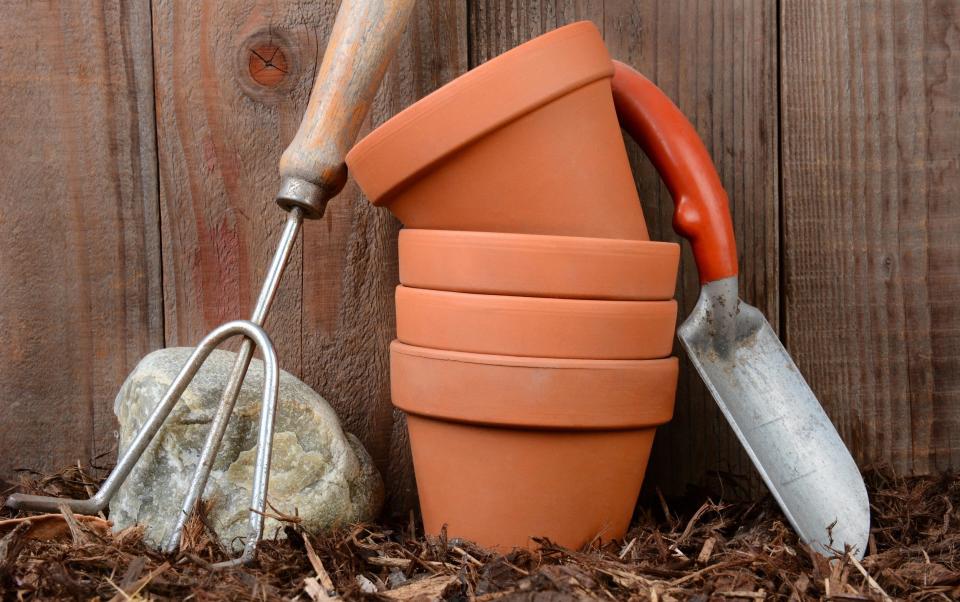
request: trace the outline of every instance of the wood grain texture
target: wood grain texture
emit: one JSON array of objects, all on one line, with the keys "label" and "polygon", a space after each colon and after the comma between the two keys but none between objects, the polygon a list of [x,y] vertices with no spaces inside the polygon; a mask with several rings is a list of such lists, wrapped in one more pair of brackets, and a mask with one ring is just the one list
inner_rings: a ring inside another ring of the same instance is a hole
[{"label": "wood grain texture", "polygon": [[[190,3],[159,0],[154,5],[154,18],[165,291],[168,345],[193,345],[211,328],[228,319],[248,316],[285,216],[273,201],[279,182],[277,163],[296,131],[338,9],[337,2],[305,3],[300,0]],[[385,211],[372,208],[352,183],[330,204],[323,220],[307,222],[265,326],[278,348],[281,366],[309,383],[335,407],[346,429],[361,438],[388,481],[389,506],[405,512],[416,500],[405,427],[390,403],[387,345],[394,336],[393,289],[398,280],[396,253],[397,222]],[[371,109],[367,130],[462,72],[466,65],[463,3],[419,2]],[[277,86],[262,86],[248,76],[249,52],[266,44],[281,47],[288,70]]]},{"label": "wood grain texture", "polygon": [[4,15],[0,22],[0,57],[6,65],[0,76],[0,91],[7,114],[0,124],[0,164],[4,167],[0,185],[0,353],[0,478],[9,478],[16,467],[53,470],[109,452],[115,446],[112,401],[122,381],[143,354],[163,345],[149,2],[133,1],[121,3],[4,3]]},{"label": "wood grain texture", "polygon": [[[351,179],[342,194],[329,204],[324,220],[305,224],[303,294],[303,378],[332,403],[347,430],[357,434],[382,470],[388,487],[388,509],[400,515],[416,505],[416,492],[405,422],[402,413],[391,406],[388,343],[395,337],[394,288],[398,284],[397,243],[399,224],[386,209],[372,207]],[[440,0],[432,2],[418,2],[393,60],[382,83],[361,136],[423,96],[464,72],[467,68],[466,3]]]},{"label": "wood grain texture", "polygon": [[[703,137],[730,195],[740,256],[741,294],[781,329],[790,350],[861,464],[889,463],[906,475],[960,466],[960,314],[953,308],[960,293],[960,8],[954,0],[879,0],[870,3],[793,0],[420,1],[369,115],[365,132],[466,70],[530,38],[577,19],[596,22],[614,56],[639,69],[675,100]],[[273,0],[134,0],[77,4],[5,3],[0,28],[0,96],[12,116],[0,123],[0,333],[0,479],[17,467],[54,469],[113,447],[112,399],[122,380],[143,354],[164,345],[193,345],[217,323],[248,315],[285,216],[274,204],[279,155],[295,134],[337,10],[337,1]],[[390,405],[387,343],[395,335],[393,288],[397,282],[396,223],[385,210],[372,209],[351,181],[320,222],[308,222],[266,327],[279,347],[281,365],[321,391],[370,451],[388,481],[390,509],[399,513],[413,507],[416,497],[403,416]],[[659,432],[647,483],[672,493],[697,484],[730,495],[734,483],[759,491],[752,467],[693,370],[684,363],[674,421]],[[673,240],[670,196],[634,143],[627,143],[652,239]],[[678,289],[682,317],[693,307],[699,289],[691,255],[685,246]],[[778,120],[778,69],[783,127]]]},{"label": "wood grain texture", "polygon": [[[208,330],[229,319],[248,318],[286,216],[273,201],[279,184],[277,165],[281,152],[295,132],[307,100],[322,46],[319,42],[332,25],[337,8],[326,3],[254,1],[221,3],[160,0],[153,3],[153,18],[161,211],[163,238],[163,267],[167,346],[194,346]],[[297,243],[266,324],[284,369],[299,375],[301,364],[301,247]],[[263,86],[252,79],[248,65],[251,52],[264,46],[276,48],[285,56],[286,71],[275,86]]]},{"label": "wood grain texture", "polygon": [[[613,57],[635,67],[664,90],[692,122],[708,148],[730,197],[740,258],[741,296],[764,312],[776,330],[779,323],[779,293],[776,9],[773,0],[718,3],[668,0],[638,3],[612,0],[604,2],[508,2],[476,0],[470,3],[471,67],[523,42],[563,24],[584,19],[592,20],[601,31]],[[691,484],[729,492],[732,485],[743,482],[749,492],[756,491],[758,479],[745,453],[678,345],[674,352],[683,359],[674,421],[659,429],[646,483],[668,492],[680,492]],[[628,140],[627,144],[652,240],[679,241],[671,226],[673,206],[669,193],[637,145]],[[698,299],[699,281],[689,246],[685,244],[677,291],[683,320]]]},{"label": "wood grain texture", "polygon": [[960,315],[955,306],[960,294],[960,66],[960,6],[954,1],[815,2],[784,0],[782,10],[782,84],[786,331],[789,349],[861,464],[889,464],[902,473],[923,474],[960,466]]}]

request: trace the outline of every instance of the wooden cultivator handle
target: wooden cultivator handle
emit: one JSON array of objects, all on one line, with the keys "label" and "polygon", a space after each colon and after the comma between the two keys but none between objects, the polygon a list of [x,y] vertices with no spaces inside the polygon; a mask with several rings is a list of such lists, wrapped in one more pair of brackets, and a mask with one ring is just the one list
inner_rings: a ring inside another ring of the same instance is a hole
[{"label": "wooden cultivator handle", "polygon": [[342,0],[304,116],[296,135],[281,157],[279,167],[282,183],[276,201],[286,209],[301,207],[306,218],[321,218],[327,202],[339,193],[348,178],[344,157],[353,144],[416,0]]}]

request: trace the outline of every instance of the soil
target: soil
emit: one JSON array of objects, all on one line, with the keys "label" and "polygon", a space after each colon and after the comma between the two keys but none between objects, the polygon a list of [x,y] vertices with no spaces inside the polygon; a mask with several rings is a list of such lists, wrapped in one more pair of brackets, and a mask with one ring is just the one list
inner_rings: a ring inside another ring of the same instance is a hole
[{"label": "soil", "polygon": [[[75,516],[68,511],[26,521],[23,513],[0,511],[0,589],[3,600],[79,599],[146,600],[325,600],[330,599],[547,601],[593,599],[618,600],[952,600],[960,598],[960,478],[953,476],[899,478],[885,470],[868,474],[873,524],[867,556],[860,562],[840,549],[833,561],[815,555],[798,541],[774,503],[769,499],[751,503],[725,503],[704,498],[660,499],[640,506],[625,541],[595,542],[579,551],[562,549],[542,539],[540,550],[495,554],[466,542],[424,536],[414,516],[401,524],[353,525],[322,535],[303,534],[295,517],[286,517],[286,540],[263,542],[255,566],[213,571],[210,564],[230,557],[204,524],[202,508],[190,520],[179,554],[166,556],[143,544],[137,528],[111,534],[103,518]],[[55,475],[24,474],[18,490],[67,496],[85,496],[97,486],[82,470],[74,467]]]}]

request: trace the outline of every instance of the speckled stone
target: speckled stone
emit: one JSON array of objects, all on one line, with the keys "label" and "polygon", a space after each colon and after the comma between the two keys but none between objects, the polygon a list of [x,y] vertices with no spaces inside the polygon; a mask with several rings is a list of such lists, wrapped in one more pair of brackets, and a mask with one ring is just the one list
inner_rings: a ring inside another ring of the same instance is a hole
[{"label": "speckled stone", "polygon": [[[367,452],[353,435],[344,432],[334,411],[320,395],[290,373],[281,372],[268,501],[277,512],[301,517],[304,528],[317,532],[339,524],[370,520],[378,514],[383,500],[383,483]],[[236,354],[218,349],[212,353],[109,506],[116,531],[136,523],[144,524],[146,540],[160,546],[169,533],[184,497]],[[213,503],[209,519],[224,544],[239,550],[248,533],[248,521],[263,378],[263,362],[255,358],[250,367],[203,496]],[[120,451],[125,450],[192,352],[191,348],[167,348],[147,355],[127,378],[116,399],[114,409],[120,424]],[[267,518],[263,537],[284,536],[279,521]]]}]

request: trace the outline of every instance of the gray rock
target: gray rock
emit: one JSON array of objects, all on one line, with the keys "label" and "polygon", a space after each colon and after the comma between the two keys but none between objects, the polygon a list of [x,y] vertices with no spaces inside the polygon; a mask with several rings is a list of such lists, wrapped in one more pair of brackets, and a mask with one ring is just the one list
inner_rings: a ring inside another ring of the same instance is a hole
[{"label": "gray rock", "polygon": [[[268,501],[277,512],[301,517],[304,528],[316,532],[339,525],[375,518],[383,501],[383,483],[366,450],[354,436],[343,431],[335,413],[323,398],[292,374],[281,372]],[[180,509],[222,391],[236,355],[232,352],[217,350],[212,353],[109,506],[116,531],[137,523],[144,525],[146,539],[158,546],[165,540]],[[263,380],[263,362],[255,358],[250,367],[203,496],[213,504],[208,519],[224,544],[238,551],[248,534],[248,522]],[[147,355],[129,376],[117,396],[114,409],[120,424],[120,451],[125,450],[192,352],[191,348],[167,348]],[[267,518],[263,537],[283,536],[280,522]]]}]

